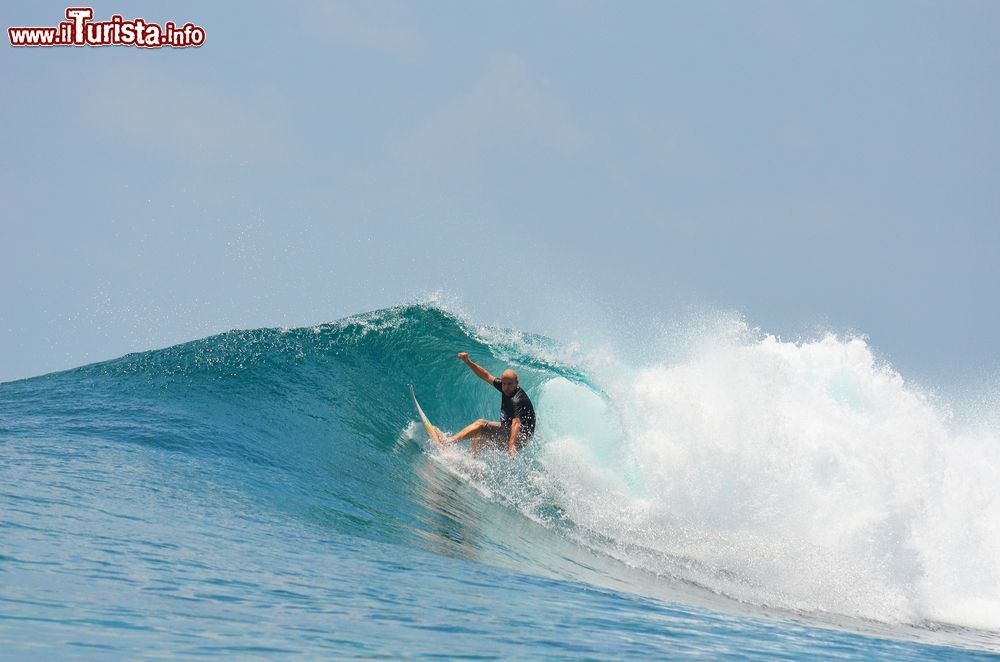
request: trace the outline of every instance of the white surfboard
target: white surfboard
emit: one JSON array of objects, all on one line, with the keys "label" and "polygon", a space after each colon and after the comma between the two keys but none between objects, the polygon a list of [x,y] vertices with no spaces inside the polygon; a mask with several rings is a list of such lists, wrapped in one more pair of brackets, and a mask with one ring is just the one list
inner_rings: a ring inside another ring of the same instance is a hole
[{"label": "white surfboard", "polygon": [[411,383],[410,388],[412,398],[421,420],[425,427],[430,438],[436,443],[439,448],[443,448],[447,443],[447,437],[436,427],[432,425],[422,409],[416,398],[414,389]]}]

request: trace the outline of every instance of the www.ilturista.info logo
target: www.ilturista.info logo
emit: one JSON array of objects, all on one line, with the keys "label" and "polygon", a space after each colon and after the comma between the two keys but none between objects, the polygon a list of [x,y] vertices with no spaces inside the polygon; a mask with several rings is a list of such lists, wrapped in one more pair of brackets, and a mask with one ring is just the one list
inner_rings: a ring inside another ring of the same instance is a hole
[{"label": "www.ilturista.info logo", "polygon": [[148,23],[142,18],[126,20],[120,15],[113,15],[109,21],[92,22],[94,11],[89,7],[71,7],[66,9],[65,16],[67,20],[54,27],[9,27],[8,32],[11,45],[17,47],[86,46],[133,46],[147,48],[171,47],[175,48],[198,47],[204,44],[206,36],[204,28],[189,22],[180,27],[173,21],[166,22],[163,26],[155,23]]}]

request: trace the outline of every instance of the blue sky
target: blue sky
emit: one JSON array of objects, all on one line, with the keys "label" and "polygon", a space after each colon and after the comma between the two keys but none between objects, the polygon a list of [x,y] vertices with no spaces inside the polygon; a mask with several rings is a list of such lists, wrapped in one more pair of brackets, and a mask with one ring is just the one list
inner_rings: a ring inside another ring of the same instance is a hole
[{"label": "blue sky", "polygon": [[[707,310],[735,311],[766,331],[793,337],[823,329],[861,332],[904,373],[938,378],[995,375],[1000,364],[1000,48],[1000,5],[994,2],[671,3],[667,2],[306,2],[289,5],[119,2],[94,6],[95,16],[197,23],[206,29],[207,43],[199,49],[74,48],[0,49],[2,139],[0,190],[0,381],[39,374],[241,327],[313,324],[443,291],[478,320],[572,339]],[[66,4],[27,2],[3,5],[3,25],[57,25]]]}]

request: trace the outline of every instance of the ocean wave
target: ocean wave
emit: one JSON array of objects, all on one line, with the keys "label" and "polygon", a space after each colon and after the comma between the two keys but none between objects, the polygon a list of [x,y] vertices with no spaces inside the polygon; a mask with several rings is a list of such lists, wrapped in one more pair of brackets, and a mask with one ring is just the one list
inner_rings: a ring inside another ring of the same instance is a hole
[{"label": "ocean wave", "polygon": [[[925,395],[875,355],[863,338],[829,336],[792,343],[729,325],[722,331],[706,330],[690,350],[664,361],[627,365],[608,348],[588,354],[585,348],[517,330],[484,327],[432,303],[397,307],[306,328],[243,330],[0,386],[0,412],[5,434],[96,438],[206,459],[219,468],[218,480],[237,484],[291,515],[346,533],[506,563],[586,581],[620,582],[638,572],[649,580],[684,584],[750,605],[895,623],[948,623],[1000,631],[1000,443],[992,425],[958,426],[938,401]],[[406,388],[413,383],[430,418],[452,432],[478,417],[496,418],[498,397],[454,358],[463,350],[494,372],[514,366],[539,413],[538,437],[515,464],[502,457],[470,458],[464,450],[435,451],[424,444]],[[595,574],[581,559],[593,554],[616,561]],[[474,490],[458,498],[455,481]],[[565,541],[559,555],[552,554],[553,540]]]}]

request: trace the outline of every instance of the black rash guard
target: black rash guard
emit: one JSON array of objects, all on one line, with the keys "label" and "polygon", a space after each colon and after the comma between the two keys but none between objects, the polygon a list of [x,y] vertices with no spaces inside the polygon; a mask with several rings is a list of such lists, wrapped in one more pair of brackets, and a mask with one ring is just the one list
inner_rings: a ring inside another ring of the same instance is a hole
[{"label": "black rash guard", "polygon": [[508,397],[502,390],[500,378],[495,378],[492,386],[502,393],[501,410],[501,427],[505,433],[509,435],[514,418],[520,418],[521,423],[520,436],[525,440],[531,439],[535,430],[536,420],[534,408],[526,393],[519,387],[512,396]]}]

